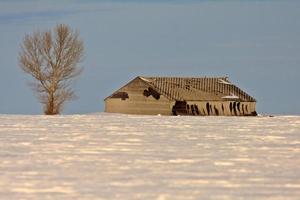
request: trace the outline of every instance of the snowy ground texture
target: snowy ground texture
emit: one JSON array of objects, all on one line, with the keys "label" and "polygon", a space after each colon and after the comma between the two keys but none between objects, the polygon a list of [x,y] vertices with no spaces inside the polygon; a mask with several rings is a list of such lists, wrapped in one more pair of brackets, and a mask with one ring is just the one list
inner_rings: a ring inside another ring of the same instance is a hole
[{"label": "snowy ground texture", "polygon": [[277,199],[300,199],[300,116],[250,117],[179,117],[145,116],[110,114],[101,113],[93,115],[47,116],[0,115],[0,199],[131,199],[186,200],[193,199],[231,200],[238,199]]}]

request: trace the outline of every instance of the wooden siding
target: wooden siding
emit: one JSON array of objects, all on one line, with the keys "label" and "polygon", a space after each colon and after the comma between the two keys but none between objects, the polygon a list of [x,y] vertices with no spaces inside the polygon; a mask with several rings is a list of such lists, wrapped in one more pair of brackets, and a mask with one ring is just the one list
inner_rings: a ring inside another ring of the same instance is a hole
[{"label": "wooden siding", "polygon": [[[217,115],[224,116],[251,116],[256,115],[256,109],[255,111],[256,103],[254,102],[246,102],[226,101],[187,101],[188,109],[188,115],[206,115],[219,116]],[[199,112],[196,112],[195,107],[197,107],[198,111]]]},{"label": "wooden siding", "polygon": [[[172,114],[171,110],[173,105],[171,101],[162,95],[159,96],[159,99],[154,98],[152,95],[146,96],[145,97],[144,92],[149,90],[149,85],[140,79],[136,78],[131,82],[117,91],[112,95],[109,98],[105,99],[105,112],[119,113],[132,114],[144,114],[155,115],[159,114],[166,115],[170,115]],[[122,99],[121,97],[113,98],[114,94],[122,93],[125,92],[128,96],[128,98]]]}]

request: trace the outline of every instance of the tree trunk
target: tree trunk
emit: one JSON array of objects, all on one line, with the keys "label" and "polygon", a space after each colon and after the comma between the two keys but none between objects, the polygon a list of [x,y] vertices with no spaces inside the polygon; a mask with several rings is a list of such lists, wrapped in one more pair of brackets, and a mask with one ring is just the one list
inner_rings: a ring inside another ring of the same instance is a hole
[{"label": "tree trunk", "polygon": [[54,102],[54,98],[53,94],[50,94],[49,103],[47,106],[45,113],[47,115],[53,115],[58,114],[56,111],[56,110]]}]

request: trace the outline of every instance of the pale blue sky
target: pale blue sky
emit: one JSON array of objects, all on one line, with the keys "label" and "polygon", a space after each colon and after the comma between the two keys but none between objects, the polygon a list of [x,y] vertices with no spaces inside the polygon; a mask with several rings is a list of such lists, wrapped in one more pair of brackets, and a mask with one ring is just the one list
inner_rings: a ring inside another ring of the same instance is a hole
[{"label": "pale blue sky", "polygon": [[259,113],[280,114],[300,114],[300,11],[300,1],[294,0],[196,0],[173,1],[143,0],[118,1],[108,0],[78,0],[74,1],[68,0],[55,1],[29,0],[25,1],[17,0],[0,0],[0,113],[15,114],[42,114],[42,107],[27,84],[31,79],[19,69],[17,58],[20,44],[25,33],[52,27],[59,23],[65,23],[80,31],[81,36],[85,43],[86,53],[84,62],[85,70],[81,77],[76,81],[75,86],[79,99],[66,105],[64,114],[99,112],[103,111],[103,99],[125,83],[138,75],[155,76],[229,76],[232,81],[257,99],[257,109]]}]

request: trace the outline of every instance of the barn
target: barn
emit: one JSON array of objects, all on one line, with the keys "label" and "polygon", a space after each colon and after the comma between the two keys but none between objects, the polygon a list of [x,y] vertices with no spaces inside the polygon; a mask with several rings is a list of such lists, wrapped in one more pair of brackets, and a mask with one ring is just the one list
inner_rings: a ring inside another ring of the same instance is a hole
[{"label": "barn", "polygon": [[138,76],[106,98],[105,99],[105,112],[116,113],[136,114],[155,115],[191,115],[206,116],[210,115],[215,116],[256,116],[256,100],[238,87],[229,81],[227,77],[207,77],[197,78],[175,77],[150,77]]}]

